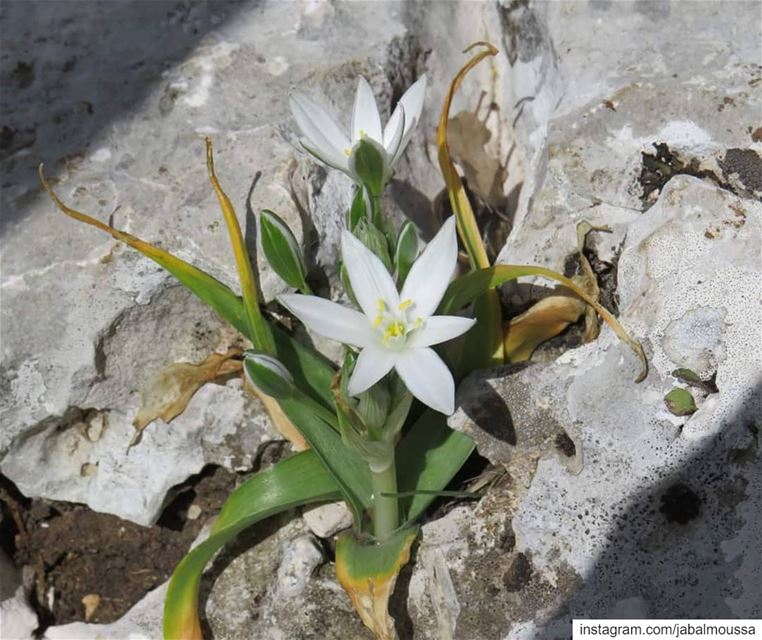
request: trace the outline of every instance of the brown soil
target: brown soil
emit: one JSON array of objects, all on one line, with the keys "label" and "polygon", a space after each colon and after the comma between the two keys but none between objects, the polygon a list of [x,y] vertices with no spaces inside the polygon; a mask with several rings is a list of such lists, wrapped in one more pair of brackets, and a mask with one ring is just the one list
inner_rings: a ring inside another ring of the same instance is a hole
[{"label": "brown soil", "polygon": [[[0,505],[2,509],[0,536],[4,549],[18,566],[27,565],[34,568],[33,600],[39,613],[43,628],[51,625],[85,620],[96,623],[112,622],[120,617],[149,591],[166,581],[204,525],[218,510],[239,479],[236,475],[217,467],[210,467],[179,487],[172,502],[168,505],[158,523],[152,527],[143,527],[111,515],[97,513],[81,505],[43,500],[27,500],[5,477],[0,477]],[[193,505],[192,514],[198,517],[188,519],[188,509]],[[86,602],[90,611],[86,614]]]}]

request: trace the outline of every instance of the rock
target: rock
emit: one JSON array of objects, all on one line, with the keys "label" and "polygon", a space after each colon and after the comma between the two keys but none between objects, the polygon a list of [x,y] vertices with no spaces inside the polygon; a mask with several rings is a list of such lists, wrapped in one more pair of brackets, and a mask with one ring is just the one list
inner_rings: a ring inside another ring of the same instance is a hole
[{"label": "rock", "polygon": [[305,589],[312,574],[323,561],[323,555],[312,536],[305,535],[283,544],[281,564],[278,568],[276,589],[279,595],[285,598],[293,598],[300,595]]},{"label": "rock", "polygon": [[[723,37],[701,41],[666,35],[707,29],[734,34],[739,16],[723,16],[706,6],[689,15],[668,4],[637,3],[535,4],[501,3],[503,43],[512,63],[502,105],[522,103],[513,132],[526,173],[512,232],[499,260],[513,264],[532,263],[563,270],[576,245],[575,226],[581,220],[610,225],[614,233],[591,238],[597,256],[614,267],[621,323],[646,347],[652,370],[644,383],[632,384],[638,367],[630,352],[605,328],[597,342],[568,351],[551,362],[476,373],[462,384],[458,397],[461,407],[449,424],[473,437],[481,454],[506,469],[510,485],[493,489],[478,507],[459,507],[440,520],[425,525],[407,603],[416,638],[561,637],[568,634],[571,617],[691,617],[698,611],[711,618],[758,617],[762,566],[755,541],[762,531],[759,496],[762,479],[756,442],[762,395],[759,383],[758,309],[753,306],[759,275],[760,206],[752,167],[758,166],[760,147],[750,134],[760,107],[758,70],[752,61],[760,57],[758,32],[728,48]],[[662,398],[677,382],[670,373],[680,367],[694,367],[704,381],[716,375],[719,393],[697,393],[698,411],[687,419],[668,414]],[[550,290],[522,285],[506,287],[505,295],[518,304],[538,297]],[[488,508],[501,501],[506,523],[498,524]],[[509,554],[498,550],[505,535],[516,544]],[[643,39],[620,36],[643,30]],[[729,170],[729,159],[740,162],[736,171]]]},{"label": "rock", "polygon": [[9,640],[32,640],[35,631],[39,625],[37,615],[29,603],[23,587],[19,587],[13,596],[2,600],[0,604],[0,637]]},{"label": "rock", "polygon": [[263,638],[370,638],[338,583],[332,566],[325,564],[321,552],[301,521],[281,518],[269,521],[245,534],[215,562],[207,576],[214,577],[206,607],[206,616],[214,637],[233,640],[250,638],[254,627]]},{"label": "rock", "polygon": [[302,516],[307,527],[317,536],[321,538],[330,538],[339,532],[352,526],[353,520],[351,512],[343,501],[330,503],[304,509]]},{"label": "rock", "polygon": [[[168,488],[212,461],[233,468],[249,466],[260,443],[274,437],[257,403],[244,397],[238,381],[203,388],[175,423],[150,425],[138,447],[126,452],[143,382],[173,361],[197,361],[236,342],[238,338],[154,265],[109,239],[55,213],[37,187],[34,168],[41,157],[66,201],[173,251],[236,287],[227,236],[205,176],[200,136],[214,136],[218,174],[251,233],[251,218],[261,206],[275,209],[305,242],[308,263],[322,291],[336,295],[336,246],[350,186],[344,176],[318,168],[295,149],[286,96],[296,86],[348,120],[357,73],[366,74],[386,108],[424,70],[430,78],[424,115],[384,203],[420,222],[427,238],[444,209],[433,134],[448,81],[465,60],[460,49],[479,36],[499,43],[503,54],[467,77],[452,109],[491,126],[479,164],[506,176],[497,212],[514,224],[499,261],[563,269],[576,250],[576,223],[609,224],[613,234],[591,236],[590,247],[611,273],[606,292],[618,304],[622,323],[647,348],[652,374],[639,387],[632,383],[638,364],[607,328],[597,341],[535,365],[477,373],[462,386],[460,411],[451,419],[508,475],[477,505],[458,506],[443,518],[425,524],[416,561],[399,580],[400,634],[417,639],[567,636],[569,618],[617,615],[755,617],[761,614],[752,594],[759,593],[760,483],[757,441],[759,406],[756,290],[760,231],[759,40],[757,6],[663,3],[593,1],[586,3],[363,3],[229,3],[220,8],[190,3],[121,4],[113,13],[93,12],[89,3],[11,3],[4,15],[16,57],[2,61],[2,75],[15,89],[4,93],[3,317],[1,470],[27,495],[78,501],[144,524],[156,519]],[[250,638],[253,625],[271,637],[368,637],[301,519],[278,530],[259,527],[216,561],[205,584],[209,625],[219,638]],[[705,381],[716,375],[717,393],[697,394],[697,412],[676,418],[662,404],[677,367],[693,368]],[[157,636],[161,590],[127,614],[114,635]],[[504,288],[509,301],[521,305],[549,292],[540,280]],[[257,257],[266,300],[285,288]],[[90,625],[66,631],[76,637],[112,632]],[[493,189],[495,181],[473,181],[473,189]],[[488,419],[508,407],[511,422]],[[336,345],[316,342],[317,347],[335,357]],[[38,48],[34,34],[45,32],[48,42]]]},{"label": "rock", "polygon": [[[512,559],[498,593],[518,594],[523,604],[531,601],[517,585],[522,577],[572,575],[580,578],[551,590],[560,606],[534,609],[534,605],[504,620],[493,620],[489,633],[519,633],[525,624],[541,635],[556,635],[576,617],[607,617],[616,609],[654,617],[689,617],[699,611],[711,618],[758,617],[762,564],[754,545],[762,530],[756,420],[762,412],[762,391],[758,383],[758,313],[748,310],[760,277],[759,240],[762,235],[762,204],[693,177],[675,176],[664,185],[654,205],[629,223],[618,267],[618,291],[622,323],[645,344],[652,370],[643,384],[632,384],[637,363],[607,328],[596,342],[568,351],[554,362],[476,373],[460,387],[461,409],[450,419],[450,425],[473,436],[481,453],[508,470],[514,501],[511,526],[526,563]],[[694,366],[704,378],[715,378],[719,392],[699,395],[697,413],[677,418],[666,411],[662,398],[677,382],[671,373],[680,366]],[[468,534],[459,534],[454,541],[464,546],[459,555],[465,567],[479,561],[482,551],[471,548]],[[570,436],[574,457],[583,467],[558,463],[565,458],[553,435],[564,432]],[[453,580],[458,601],[465,601],[475,582],[458,574]]]},{"label": "rock", "polygon": [[428,640],[514,637],[509,633],[521,620],[547,620],[563,609],[564,602],[579,586],[581,579],[572,567],[560,561],[548,569],[537,570],[531,553],[514,535],[511,522],[525,490],[508,483],[493,490],[475,506],[458,506],[442,518],[424,525],[414,566],[408,570],[407,616],[398,616],[400,636]]},{"label": "rock", "polygon": [[[14,56],[3,61],[2,75],[14,81],[15,91],[3,92],[3,162],[2,397],[3,427],[0,437],[0,468],[26,496],[75,501],[146,525],[156,520],[168,489],[211,463],[233,469],[250,468],[261,442],[278,438],[258,402],[243,395],[239,381],[203,387],[184,413],[169,425],[158,422],[148,426],[141,443],[127,452],[141,389],[152,376],[175,361],[201,362],[211,351],[223,351],[240,339],[155,264],[99,232],[62,216],[40,191],[35,168],[42,159],[58,194],[70,205],[161,245],[238,289],[227,233],[206,175],[202,136],[211,135],[215,142],[216,168],[255,250],[252,216],[261,208],[275,209],[300,238],[309,230],[308,249],[319,253],[310,263],[319,279],[336,268],[335,244],[350,185],[344,176],[324,172],[295,147],[296,137],[287,104],[288,91],[294,87],[329,102],[348,124],[357,73],[364,73],[383,94],[391,95],[386,64],[405,58],[408,46],[400,16],[383,5],[365,4],[349,12],[330,3],[303,2],[296,11],[284,5],[232,2],[216,8],[171,1],[148,5],[129,2],[113,12],[92,11],[92,3],[11,5],[3,15]],[[263,295],[269,300],[286,288],[258,256]],[[303,209],[312,203],[320,214],[303,230]],[[326,53],[321,40],[333,33],[340,44]],[[46,36],[46,47],[30,47],[36,33]]]}]

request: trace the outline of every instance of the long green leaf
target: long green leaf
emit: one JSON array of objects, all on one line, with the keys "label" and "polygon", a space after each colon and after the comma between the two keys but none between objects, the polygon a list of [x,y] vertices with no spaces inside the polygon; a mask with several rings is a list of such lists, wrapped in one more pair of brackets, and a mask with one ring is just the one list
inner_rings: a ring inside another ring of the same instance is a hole
[{"label": "long green leaf", "polygon": [[344,445],[337,430],[336,417],[325,409],[315,401],[297,391],[292,397],[278,399],[282,410],[308,442],[340,488],[348,505],[352,511],[357,524],[361,523],[363,511],[370,506],[372,498],[371,478],[368,466],[358,453]]},{"label": "long green leaf", "polygon": [[611,328],[620,340],[629,346],[636,354],[641,361],[642,369],[635,382],[643,381],[648,373],[648,362],[642,347],[639,342],[630,337],[615,317],[586,291],[572,280],[550,269],[534,266],[502,264],[487,268],[473,271],[453,281],[446,291],[438,310],[438,314],[449,314],[471,303],[486,291],[523,276],[541,276],[560,283],[572,291],[594,309]]},{"label": "long green leaf", "polygon": [[198,597],[200,581],[204,568],[218,550],[244,529],[267,517],[303,504],[338,499],[341,494],[336,484],[313,451],[305,451],[283,461],[273,467],[254,476],[230,495],[214,525],[210,537],[188,553],[176,568],[169,585],[164,607],[164,636],[166,640],[201,640],[202,636],[198,612]]},{"label": "long green leaf", "polygon": [[[398,489],[400,493],[422,491],[439,491],[445,488],[460,469],[473,451],[475,445],[471,438],[462,433],[454,431],[447,426],[445,415],[429,410],[418,419],[402,439],[397,449]],[[432,494],[417,494],[401,499],[402,511],[409,522],[415,521],[437,496]]]}]

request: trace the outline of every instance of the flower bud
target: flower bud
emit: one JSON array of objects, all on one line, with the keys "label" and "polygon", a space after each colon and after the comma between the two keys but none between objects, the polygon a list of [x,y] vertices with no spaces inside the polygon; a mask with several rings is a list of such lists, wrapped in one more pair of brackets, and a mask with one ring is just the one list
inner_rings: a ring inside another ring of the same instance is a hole
[{"label": "flower bud", "polygon": [[389,252],[389,244],[385,235],[379,229],[366,219],[362,219],[355,228],[354,235],[381,260],[385,267],[390,271],[392,270],[391,258]]},{"label": "flower bud", "polygon": [[259,225],[261,248],[268,262],[274,271],[290,286],[302,291],[309,291],[306,281],[306,269],[302,253],[297,241],[287,224],[273,212],[268,210],[263,210],[260,215]]},{"label": "flower bud", "polygon": [[394,264],[397,275],[397,285],[401,288],[417,256],[418,250],[418,239],[414,223],[408,219],[402,226],[399,233],[395,249]]},{"label": "flower bud", "polygon": [[289,396],[294,388],[293,377],[280,361],[270,356],[253,351],[246,351],[244,355],[244,371],[248,382],[260,393],[277,399]]},{"label": "flower bud", "polygon": [[371,211],[371,205],[367,190],[361,185],[357,185],[350,208],[347,213],[347,226],[350,231],[354,231],[357,225],[361,219],[367,219]]}]

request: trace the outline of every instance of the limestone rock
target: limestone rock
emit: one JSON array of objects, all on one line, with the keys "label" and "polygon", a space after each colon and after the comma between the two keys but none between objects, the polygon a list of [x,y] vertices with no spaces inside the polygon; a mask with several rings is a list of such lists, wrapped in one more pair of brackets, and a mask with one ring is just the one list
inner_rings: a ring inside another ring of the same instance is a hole
[{"label": "limestone rock", "polygon": [[[341,4],[305,2],[295,8],[277,3],[225,2],[218,7],[169,0],[152,3],[128,3],[106,13],[91,2],[12,4],[3,9],[7,47],[17,53],[3,60],[3,77],[13,82],[14,91],[3,92],[3,124],[2,387],[3,426],[0,435],[0,468],[26,495],[74,501],[148,525],[157,518],[168,489],[212,462],[231,469],[250,468],[261,442],[277,438],[258,402],[244,396],[239,381],[201,388],[185,413],[169,424],[150,424],[141,444],[127,452],[141,389],[152,376],[176,361],[198,362],[240,339],[156,265],[103,234],[60,215],[39,188],[35,168],[42,159],[58,194],[70,205],[178,254],[237,289],[237,279],[227,233],[206,175],[202,136],[214,138],[217,173],[236,207],[251,250],[256,253],[254,218],[260,208],[274,209],[305,242],[318,279],[335,271],[335,245],[350,190],[348,179],[319,168],[298,149],[286,98],[293,87],[325,101],[348,121],[357,73],[364,73],[379,91],[389,92],[387,61],[405,57],[409,44],[398,11],[372,3],[349,8]],[[257,256],[264,297],[269,300],[286,287]],[[313,204],[320,214],[303,226],[304,211]],[[326,52],[322,39],[335,35],[338,45]],[[35,34],[46,36],[46,47],[31,47]]]},{"label": "limestone rock", "polygon": [[339,501],[304,509],[302,516],[307,527],[317,536],[321,538],[330,538],[339,532],[352,526],[353,522],[353,518],[351,513],[346,505],[343,501]]},{"label": "limestone rock", "polygon": [[215,562],[209,574],[214,579],[206,606],[206,617],[215,637],[233,640],[251,638],[253,631],[262,639],[295,638],[370,638],[337,581],[332,566],[325,564],[322,553],[300,520],[294,520],[278,529],[278,521],[269,521],[245,534]]},{"label": "limestone rock", "polygon": [[0,637],[10,640],[32,640],[35,631],[39,625],[37,615],[30,605],[23,587],[19,587],[14,595],[0,602]]}]

